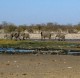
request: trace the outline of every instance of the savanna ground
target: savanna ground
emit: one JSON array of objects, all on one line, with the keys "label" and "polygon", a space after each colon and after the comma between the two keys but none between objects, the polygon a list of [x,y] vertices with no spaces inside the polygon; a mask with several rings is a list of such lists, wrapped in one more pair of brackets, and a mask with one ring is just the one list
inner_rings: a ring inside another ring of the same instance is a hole
[{"label": "savanna ground", "polygon": [[0,55],[0,78],[80,78],[80,56],[76,56],[62,55],[39,55],[37,56],[32,54],[30,55]]},{"label": "savanna ground", "polygon": [[[30,54],[22,54],[24,55],[18,54],[20,55],[16,54],[14,55],[0,54],[0,78],[80,78],[80,56],[66,55],[44,55],[38,54],[40,55]],[[0,40],[0,46],[3,47],[13,47],[17,48],[15,47],[22,48],[40,48],[44,47],[51,48],[60,48],[75,49],[79,49],[79,46],[80,42],[76,42],[64,41],[66,42],[60,41],[61,42],[57,41],[32,41],[28,40],[26,41],[22,41],[6,40]]]}]

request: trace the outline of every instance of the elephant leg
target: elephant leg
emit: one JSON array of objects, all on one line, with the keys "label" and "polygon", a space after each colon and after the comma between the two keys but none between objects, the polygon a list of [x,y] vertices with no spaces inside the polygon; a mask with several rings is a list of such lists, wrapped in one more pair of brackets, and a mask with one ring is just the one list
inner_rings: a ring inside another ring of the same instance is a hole
[{"label": "elephant leg", "polygon": [[24,36],[23,39],[24,40],[25,40]]},{"label": "elephant leg", "polygon": [[50,35],[48,38],[50,39]]},{"label": "elephant leg", "polygon": [[45,41],[45,36],[44,39]]},{"label": "elephant leg", "polygon": [[43,40],[43,37],[41,35],[41,40]]},{"label": "elephant leg", "polygon": [[51,33],[49,36],[49,39],[51,39]]},{"label": "elephant leg", "polygon": [[58,40],[59,41],[61,41],[60,37]]}]

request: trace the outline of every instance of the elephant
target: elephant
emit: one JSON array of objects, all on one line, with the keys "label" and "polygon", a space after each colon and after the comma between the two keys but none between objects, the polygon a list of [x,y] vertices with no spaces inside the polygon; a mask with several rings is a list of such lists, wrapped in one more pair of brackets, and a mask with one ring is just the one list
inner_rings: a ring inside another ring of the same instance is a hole
[{"label": "elephant", "polygon": [[30,39],[30,37],[29,33],[21,33],[20,36],[22,40]]},{"label": "elephant", "polygon": [[25,33],[15,32],[17,33],[12,33],[11,35],[11,39],[19,40],[23,40],[30,39],[29,33]]},{"label": "elephant", "polygon": [[30,37],[29,33],[25,33],[15,32],[10,32],[12,33],[6,34],[5,33],[4,38],[14,40],[12,39],[17,40],[21,40],[30,39]]},{"label": "elephant", "polygon": [[11,39],[20,40],[20,33],[18,32],[14,32],[10,34],[10,39],[13,40]]},{"label": "elephant", "polygon": [[45,38],[51,39],[51,33],[47,32],[41,32],[41,40],[44,39],[45,41]]},{"label": "elephant", "polygon": [[57,35],[56,33],[55,40],[57,37],[59,41],[65,41],[65,34],[58,33]]}]

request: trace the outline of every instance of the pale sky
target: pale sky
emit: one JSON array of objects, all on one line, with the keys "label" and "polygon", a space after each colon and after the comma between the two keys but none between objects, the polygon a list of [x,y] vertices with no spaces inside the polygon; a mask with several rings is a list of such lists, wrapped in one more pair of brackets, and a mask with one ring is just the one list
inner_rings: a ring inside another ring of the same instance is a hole
[{"label": "pale sky", "polygon": [[22,24],[33,24],[46,23],[50,22],[54,23],[56,22],[60,24],[75,24],[80,23],[80,0],[0,0],[0,24],[3,21],[12,22],[10,23],[19,24],[17,25]]}]

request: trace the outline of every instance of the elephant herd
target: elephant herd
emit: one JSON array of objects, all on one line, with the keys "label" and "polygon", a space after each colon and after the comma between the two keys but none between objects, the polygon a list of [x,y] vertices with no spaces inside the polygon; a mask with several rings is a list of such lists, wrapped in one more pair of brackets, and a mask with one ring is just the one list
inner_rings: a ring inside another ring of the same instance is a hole
[{"label": "elephant herd", "polygon": [[[55,37],[55,40],[61,41],[65,41],[65,34],[61,33],[57,33]],[[48,32],[41,32],[41,39],[43,40],[44,39],[45,41],[45,38],[51,39],[52,34]]]},{"label": "elephant herd", "polygon": [[30,39],[29,33],[23,33],[17,32],[13,32],[9,34],[6,34],[4,37],[4,38],[14,40],[12,39],[17,40],[23,40]]},{"label": "elephant herd", "polygon": [[[18,32],[13,32],[9,34],[6,34],[4,37],[4,38],[14,40],[12,39],[17,40],[23,40],[30,39],[30,37],[29,33],[20,32],[22,33]],[[45,40],[47,37],[47,39],[51,39],[52,34],[49,32],[42,32],[40,33],[41,35],[41,40]],[[65,41],[65,34],[57,33],[55,37],[55,39],[61,41]]]}]

